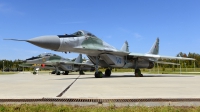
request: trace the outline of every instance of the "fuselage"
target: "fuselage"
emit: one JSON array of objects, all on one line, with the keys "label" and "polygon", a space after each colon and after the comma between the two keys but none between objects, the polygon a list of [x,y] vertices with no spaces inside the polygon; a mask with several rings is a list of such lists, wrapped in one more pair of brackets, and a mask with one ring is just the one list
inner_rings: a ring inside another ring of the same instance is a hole
[{"label": "fuselage", "polygon": [[91,33],[86,31],[81,30],[79,31],[69,35],[65,34],[65,35],[45,36],[37,37],[26,41],[43,48],[61,52],[74,52],[79,53],[86,54],[93,64],[97,64],[96,59],[98,56],[99,60],[99,66],[106,67],[110,67],[129,68],[134,68],[138,67],[143,68],[152,68],[154,64],[153,61],[145,60],[137,60],[138,64],[136,66],[136,63],[132,60],[136,60],[127,58],[129,53],[125,51],[121,51],[110,45],[102,40]]}]

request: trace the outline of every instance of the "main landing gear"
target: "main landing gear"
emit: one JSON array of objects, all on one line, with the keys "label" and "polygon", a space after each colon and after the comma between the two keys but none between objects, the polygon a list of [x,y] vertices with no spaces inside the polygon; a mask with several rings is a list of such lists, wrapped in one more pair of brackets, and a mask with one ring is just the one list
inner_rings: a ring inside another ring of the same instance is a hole
[{"label": "main landing gear", "polygon": [[[103,77],[103,73],[100,71],[96,72],[95,73],[95,78],[102,78]],[[105,77],[110,77],[111,73],[111,69],[106,69],[105,72]]]},{"label": "main landing gear", "polygon": [[97,71],[96,73],[95,71],[95,78],[102,78],[103,77],[103,73],[101,71]]},{"label": "main landing gear", "polygon": [[84,75],[85,74],[82,69],[81,71],[80,69],[79,74],[80,75]]},{"label": "main landing gear", "polygon": [[135,77],[143,77],[143,73],[142,75],[140,69],[135,69]]},{"label": "main landing gear", "polygon": [[[103,73],[100,71],[98,71],[99,58],[101,57],[97,56],[96,57],[96,61],[95,72],[94,76],[95,74],[95,78],[102,78],[103,77]],[[111,73],[111,69],[106,69],[105,74],[106,77],[110,77]]]},{"label": "main landing gear", "polygon": [[141,72],[139,68],[138,67],[138,58],[136,58],[134,62],[135,66],[135,77],[143,77],[143,73],[142,75]]},{"label": "main landing gear", "polygon": [[105,75],[106,77],[110,77],[111,73],[111,69],[106,69],[105,71]]},{"label": "main landing gear", "polygon": [[64,75],[68,75],[69,71],[66,71],[62,74]]}]

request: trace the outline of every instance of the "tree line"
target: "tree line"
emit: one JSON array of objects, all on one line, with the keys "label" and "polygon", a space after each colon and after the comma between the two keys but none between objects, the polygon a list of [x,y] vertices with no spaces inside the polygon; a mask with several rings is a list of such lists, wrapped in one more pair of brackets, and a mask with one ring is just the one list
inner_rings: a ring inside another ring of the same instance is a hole
[{"label": "tree line", "polygon": [[[176,57],[181,57],[192,58],[196,59],[195,61],[189,60],[180,61],[178,60],[161,60],[159,61],[164,61],[168,62],[177,63],[179,64],[180,62],[181,67],[193,68],[196,67],[196,68],[200,67],[200,54],[196,53],[191,53],[189,52],[188,54],[181,52],[177,54]],[[3,69],[3,65],[4,65],[4,69],[6,68],[18,68],[22,69],[23,68],[18,65],[23,63],[23,60],[18,59],[13,61],[11,60],[0,60],[0,70],[2,70]],[[165,68],[171,68],[175,66],[168,64],[163,65],[159,64],[159,66],[161,66]],[[25,68],[25,70],[32,70],[32,68]],[[155,66],[157,66],[156,63]]]}]

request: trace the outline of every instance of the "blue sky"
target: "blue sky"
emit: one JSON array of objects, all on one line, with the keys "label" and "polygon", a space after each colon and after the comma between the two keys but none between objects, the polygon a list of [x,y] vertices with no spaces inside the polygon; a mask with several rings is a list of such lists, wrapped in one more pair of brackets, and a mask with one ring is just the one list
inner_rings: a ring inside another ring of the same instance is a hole
[{"label": "blue sky", "polygon": [[24,59],[46,52],[55,53],[64,57],[73,58],[79,55],[76,53],[65,54],[60,52],[55,52],[41,48],[25,42],[5,41],[4,38],[28,39],[44,35],[49,35],[68,34],[76,32],[78,30],[85,30],[90,32],[117,48],[120,49],[123,44],[126,40],[129,42],[130,50],[131,52],[142,53],[147,53],[158,36],[160,39],[160,55],[176,56],[179,52],[190,53],[188,52],[196,53],[200,53],[199,47],[200,39],[200,0],[0,0],[0,59],[6,59],[11,60],[20,59]]}]

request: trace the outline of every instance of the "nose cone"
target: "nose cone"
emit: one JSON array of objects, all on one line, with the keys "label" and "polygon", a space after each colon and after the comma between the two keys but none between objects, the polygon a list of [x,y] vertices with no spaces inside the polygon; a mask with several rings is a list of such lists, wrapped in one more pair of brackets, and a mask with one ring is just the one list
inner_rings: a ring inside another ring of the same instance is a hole
[{"label": "nose cone", "polygon": [[60,46],[60,40],[58,36],[41,36],[39,37],[33,38],[28,40],[27,42],[28,42],[37,46],[40,47],[47,49],[53,50],[57,50]]}]

